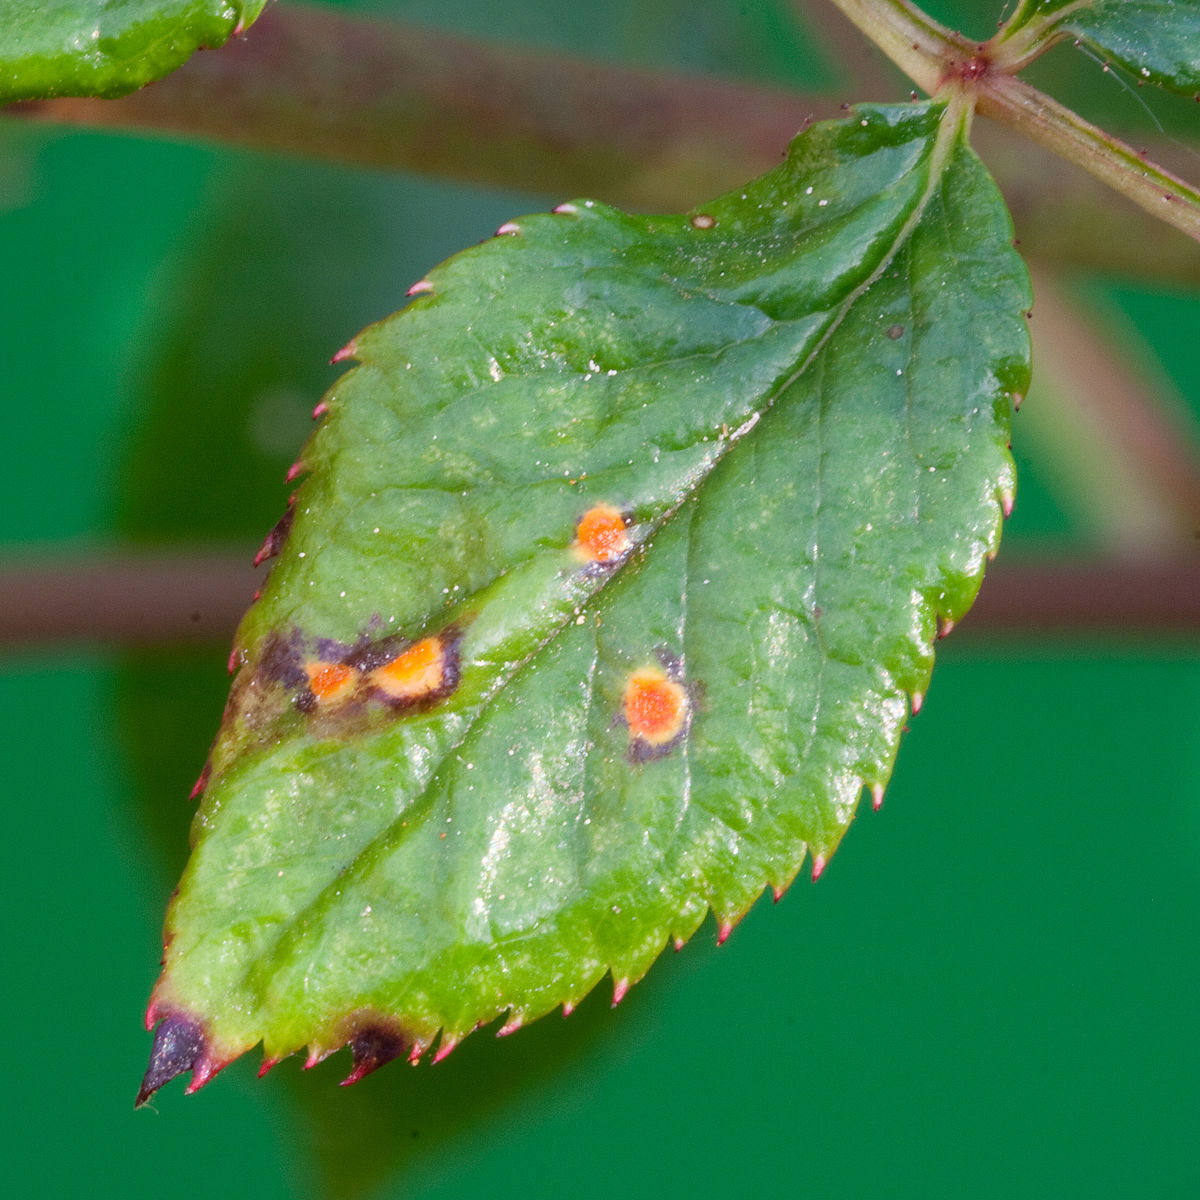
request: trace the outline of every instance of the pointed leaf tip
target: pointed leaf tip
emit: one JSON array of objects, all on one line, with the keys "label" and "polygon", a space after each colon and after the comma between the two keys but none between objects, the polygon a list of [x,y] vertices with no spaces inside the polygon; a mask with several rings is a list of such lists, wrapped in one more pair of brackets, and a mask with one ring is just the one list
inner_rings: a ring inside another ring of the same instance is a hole
[{"label": "pointed leaf tip", "polygon": [[[135,1101],[135,1109],[144,1105],[158,1089],[175,1077],[189,1070],[193,1071],[193,1091],[196,1085],[196,1077],[206,1059],[208,1048],[207,1038],[201,1025],[193,1019],[177,1014],[170,1014],[164,1018],[155,1031],[150,1060]],[[214,1073],[211,1069],[204,1072],[201,1084]]]}]

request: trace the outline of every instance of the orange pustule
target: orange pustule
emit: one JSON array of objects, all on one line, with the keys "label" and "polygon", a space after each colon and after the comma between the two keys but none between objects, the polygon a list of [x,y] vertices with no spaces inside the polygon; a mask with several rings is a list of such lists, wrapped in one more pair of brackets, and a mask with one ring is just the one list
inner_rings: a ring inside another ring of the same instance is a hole
[{"label": "orange pustule", "polygon": [[632,673],[627,681],[623,698],[623,712],[632,737],[654,746],[662,746],[672,741],[682,732],[688,713],[688,697],[686,689],[679,683],[669,679],[665,673],[655,668],[644,668]]},{"label": "orange pustule", "polygon": [[587,561],[605,564],[615,561],[628,552],[632,545],[627,530],[625,518],[619,510],[608,505],[597,505],[587,511],[580,519],[576,527],[576,546],[578,554]]},{"label": "orange pustule", "polygon": [[446,680],[446,648],[439,637],[427,637],[410,646],[388,662],[375,669],[371,674],[372,683],[394,700],[409,702],[432,696],[442,688]]},{"label": "orange pustule", "polygon": [[353,686],[357,673],[352,667],[339,663],[316,661],[304,665],[309,682],[309,689],[318,702],[329,702],[342,696]]}]

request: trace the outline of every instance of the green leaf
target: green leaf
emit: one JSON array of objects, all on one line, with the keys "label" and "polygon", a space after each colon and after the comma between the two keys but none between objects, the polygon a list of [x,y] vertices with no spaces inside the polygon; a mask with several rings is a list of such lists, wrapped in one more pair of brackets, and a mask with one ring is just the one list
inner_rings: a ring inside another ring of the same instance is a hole
[{"label": "green leaf", "polygon": [[254,22],[267,0],[3,0],[0,27],[0,105],[16,100],[62,96],[119,96],[173,71],[200,47],[216,48]]},{"label": "green leaf", "polygon": [[1104,57],[1120,63],[1137,77],[1189,94],[1200,88],[1200,4],[1195,0],[1026,0],[1005,28],[1005,38],[1020,31],[1023,38],[1040,41],[1062,36],[1073,36],[1093,45]]},{"label": "green leaf", "polygon": [[1013,485],[1008,414],[1028,381],[1027,282],[997,190],[963,139],[960,115],[939,104],[865,108],[799,136],[779,169],[687,216],[634,217],[587,200],[519,221],[432,271],[407,310],[367,330],[346,350],[361,362],[330,393],[301,463],[309,473],[266,552],[284,547],[263,594],[238,631],[236,677],[195,822],[193,855],[168,918],[165,964],[148,1017],[162,1020],[142,1095],[191,1067],[194,1087],[261,1039],[269,1062],[307,1046],[313,1061],[350,1042],[357,1077],[398,1053],[444,1052],[478,1025],[506,1015],[505,1030],[581,999],[610,971],[618,998],[666,946],[694,934],[710,907],[726,932],[765,888],[786,889],[809,853],[818,870],[839,843],[864,787],[882,792],[906,718],[928,682],[938,619],[957,620],[972,603]]}]

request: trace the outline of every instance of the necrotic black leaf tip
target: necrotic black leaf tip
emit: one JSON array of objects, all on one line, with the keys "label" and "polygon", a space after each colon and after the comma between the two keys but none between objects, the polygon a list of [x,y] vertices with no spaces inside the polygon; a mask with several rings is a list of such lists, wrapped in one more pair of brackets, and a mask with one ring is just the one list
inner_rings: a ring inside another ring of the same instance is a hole
[{"label": "necrotic black leaf tip", "polygon": [[185,1071],[193,1070],[206,1058],[207,1042],[203,1029],[195,1020],[176,1014],[171,1014],[160,1023],[155,1031],[150,1061],[135,1101],[135,1108],[143,1106],[160,1087]]},{"label": "necrotic black leaf tip", "polygon": [[352,1085],[394,1059],[407,1054],[408,1041],[395,1030],[382,1025],[370,1025],[359,1032],[349,1041],[353,1057],[353,1066],[349,1075],[341,1082],[340,1086]]}]

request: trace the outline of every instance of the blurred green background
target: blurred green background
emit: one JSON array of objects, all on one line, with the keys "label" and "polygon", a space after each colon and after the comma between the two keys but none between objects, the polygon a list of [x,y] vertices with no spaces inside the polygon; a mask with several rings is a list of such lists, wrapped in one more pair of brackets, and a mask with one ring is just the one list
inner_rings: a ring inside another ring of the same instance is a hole
[{"label": "blurred green background", "polygon": [[[1200,986],[1200,638],[1132,630],[1124,637],[984,636],[967,622],[942,648],[930,695],[905,742],[882,812],[862,814],[818,886],[803,877],[777,907],[762,901],[720,950],[711,923],[681,953],[665,957],[614,1013],[604,987],[567,1022],[551,1017],[507,1040],[477,1034],[437,1068],[393,1066],[344,1091],[345,1054],[305,1075],[292,1059],[258,1082],[252,1054],[192,1099],[175,1082],[136,1115],[131,1106],[149,1047],[140,1016],[157,968],[162,910],[187,853],[188,792],[216,726],[227,685],[222,644],[159,650],[58,642],[0,649],[6,799],[3,1135],[7,1195],[19,1197],[397,1197],[655,1196],[1190,1197],[1200,1194],[1200,1058],[1194,1013]],[[326,359],[364,324],[396,309],[423,270],[512,217],[565,197],[473,191],[417,178],[10,122],[0,122],[0,342],[4,363],[0,555],[68,557],[118,545],[254,548],[284,506],[283,473],[308,430],[311,406],[337,375]],[[517,0],[502,12],[505,38],[651,66],[668,65],[796,86],[837,88],[837,69],[806,44],[785,0],[601,0],[585,7]],[[1198,295],[1096,276],[1072,279],[1196,410],[1200,403]],[[1025,409],[1016,426],[1021,491],[1004,554],[1087,543],[1090,523],[1041,441],[1020,442]],[[1097,104],[1124,122],[1179,121],[1165,97],[1129,93],[1075,55],[1064,90],[1103,83]],[[476,0],[414,0],[355,6],[487,35],[499,10]],[[930,5],[942,17],[981,21],[979,4]]]}]

